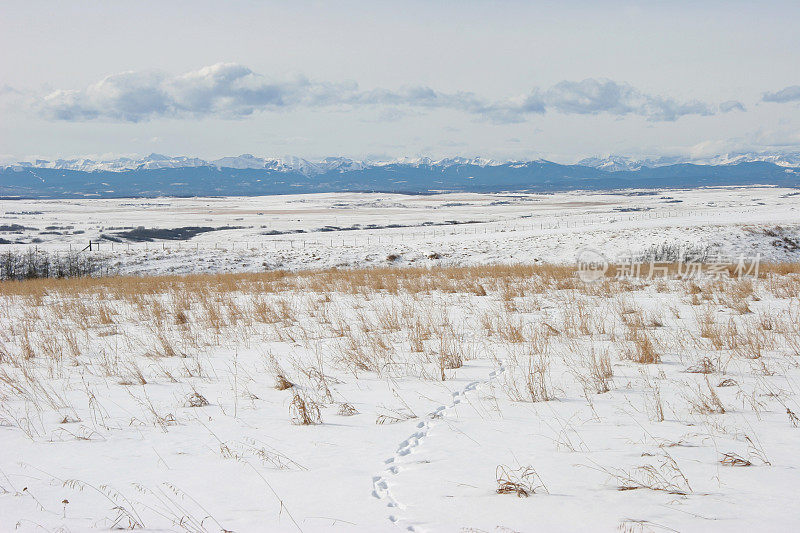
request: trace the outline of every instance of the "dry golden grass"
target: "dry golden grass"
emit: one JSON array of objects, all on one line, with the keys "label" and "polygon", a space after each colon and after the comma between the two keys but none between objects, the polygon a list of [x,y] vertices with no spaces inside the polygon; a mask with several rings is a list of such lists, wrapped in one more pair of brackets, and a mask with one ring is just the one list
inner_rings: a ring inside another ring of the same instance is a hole
[{"label": "dry golden grass", "polygon": [[[286,390],[304,379],[315,401],[333,402],[322,362],[356,375],[370,371],[382,376],[412,375],[436,381],[449,379],[480,351],[491,348],[493,360],[508,359],[516,370],[508,394],[521,401],[546,402],[561,394],[551,381],[551,364],[562,353],[578,354],[573,373],[587,392],[602,393],[613,390],[613,361],[657,366],[667,352],[706,354],[684,362],[686,370],[707,375],[725,371],[731,359],[743,361],[764,376],[773,370],[760,359],[780,347],[795,365],[800,357],[800,305],[775,313],[757,307],[762,297],[797,301],[800,285],[800,264],[764,264],[757,280],[616,279],[613,265],[601,283],[581,283],[574,267],[549,265],[496,265],[438,268],[387,268],[179,276],[52,279],[0,283],[0,364],[8,366],[1,383],[21,397],[43,397],[46,404],[58,404],[57,394],[36,385],[39,371],[50,376],[67,376],[70,367],[91,364],[88,371],[106,374],[114,383],[143,385],[157,379],[208,378],[209,370],[197,356],[219,347],[235,350],[271,342],[316,351],[324,340],[325,356],[311,367],[299,363],[285,369],[269,358],[265,369],[274,376],[276,389]],[[716,408],[713,395],[702,388],[697,412]],[[643,291],[665,302],[657,306],[643,306],[637,296]],[[102,355],[90,364],[78,358],[88,350]],[[667,264],[667,270],[676,275],[678,267]],[[165,363],[179,359],[179,367]]]},{"label": "dry golden grass", "polygon": [[[552,288],[562,289],[575,288],[593,294],[617,284],[615,291],[624,290],[625,280],[615,281],[620,269],[612,264],[606,274],[606,281],[595,284],[579,284],[575,267],[563,265],[506,265],[498,264],[466,267],[389,267],[358,269],[338,269],[299,272],[275,271],[260,273],[204,274],[141,277],[125,276],[98,278],[42,279],[0,282],[0,295],[27,297],[39,302],[49,294],[76,295],[96,294],[100,299],[111,298],[128,300],[171,292],[185,295],[203,292],[220,293],[245,292],[253,294],[277,293],[293,289],[303,289],[322,294],[333,292],[356,294],[363,292],[406,293],[454,292],[482,295],[492,291],[502,293],[504,301],[524,296],[526,292],[539,293]],[[761,263],[758,278],[770,280],[768,286],[771,292],[784,293],[783,298],[800,295],[800,263]],[[752,282],[746,280],[730,286],[734,293],[744,297],[752,292]],[[678,274],[678,265],[658,265],[667,268],[669,276]],[[733,278],[736,274],[736,265],[729,265],[726,270]],[[698,288],[694,282],[689,282],[690,294],[695,294]],[[649,265],[644,265],[641,276],[647,278]]]}]

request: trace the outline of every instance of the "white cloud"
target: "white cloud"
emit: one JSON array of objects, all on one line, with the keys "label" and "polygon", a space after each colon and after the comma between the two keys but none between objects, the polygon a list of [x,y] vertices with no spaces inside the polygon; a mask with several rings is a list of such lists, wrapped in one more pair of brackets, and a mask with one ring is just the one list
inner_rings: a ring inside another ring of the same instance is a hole
[{"label": "white cloud", "polygon": [[586,79],[580,82],[562,81],[543,93],[542,99],[547,108],[570,114],[593,114],[606,113],[614,115],[638,115],[653,121],[673,121],[685,115],[700,115],[705,116],[737,110],[744,110],[744,105],[736,101],[728,101],[718,106],[698,101],[680,102],[670,98],[646,94],[627,84],[605,79]]},{"label": "white cloud", "polygon": [[722,112],[740,111],[744,112],[746,110],[745,106],[741,102],[733,100],[722,102],[719,107]]},{"label": "white cloud", "polygon": [[767,92],[762,96],[762,100],[766,102],[786,103],[789,102],[800,101],[800,85],[793,85],[795,86],[790,86],[775,92]]},{"label": "white cloud", "polygon": [[109,76],[81,90],[59,90],[48,95],[41,101],[41,111],[49,118],[58,120],[79,121],[97,119],[117,121],[138,122],[156,117],[207,116],[237,117],[249,115],[257,110],[294,104],[297,97],[307,92],[309,81],[301,79],[279,83],[268,83],[244,66],[231,63],[220,63],[178,76],[171,77],[159,72],[126,72]]},{"label": "white cloud", "polygon": [[587,79],[579,82],[563,81],[546,91],[543,97],[548,106],[563,113],[586,114],[594,114],[602,112],[606,112],[617,115],[625,115],[640,109],[643,103],[637,91],[628,85],[616,83],[610,80]]},{"label": "white cloud", "polygon": [[741,102],[731,101],[716,105],[698,101],[680,102],[670,98],[646,94],[627,84],[605,79],[586,79],[582,81],[563,81],[547,89],[534,89],[528,95],[500,100],[491,100],[467,91],[443,93],[426,86],[412,86],[394,90],[381,88],[362,91],[355,82],[329,83],[314,81],[301,77],[283,81],[270,81],[237,63],[220,63],[175,76],[153,71],[127,72],[111,75],[83,89],[75,90],[58,90],[38,100],[37,107],[44,116],[52,120],[73,121],[103,120],[125,122],[139,122],[159,117],[176,118],[199,118],[203,117],[240,118],[261,111],[303,107],[329,107],[334,106],[433,109],[447,109],[477,116],[496,123],[524,122],[532,115],[548,112],[583,115],[607,114],[619,116],[636,115],[655,121],[673,121],[685,115],[707,115],[745,109]]}]

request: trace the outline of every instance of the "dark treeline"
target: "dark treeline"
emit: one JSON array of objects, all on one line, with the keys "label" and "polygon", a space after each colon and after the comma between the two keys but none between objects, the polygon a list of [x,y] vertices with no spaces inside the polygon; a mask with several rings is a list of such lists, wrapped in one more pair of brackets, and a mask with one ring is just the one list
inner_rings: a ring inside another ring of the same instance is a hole
[{"label": "dark treeline", "polygon": [[45,278],[69,278],[99,275],[108,275],[110,271],[110,266],[107,259],[82,252],[46,252],[31,248],[23,252],[8,251],[0,253],[0,281]]}]

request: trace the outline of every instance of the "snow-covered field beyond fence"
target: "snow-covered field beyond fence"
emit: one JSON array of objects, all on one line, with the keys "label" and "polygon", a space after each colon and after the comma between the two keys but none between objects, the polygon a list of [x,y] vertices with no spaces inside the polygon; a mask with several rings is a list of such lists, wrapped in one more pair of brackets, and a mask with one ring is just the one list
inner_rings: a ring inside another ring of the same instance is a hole
[{"label": "snow-covered field beyond fence", "polygon": [[[89,240],[101,242],[98,254],[111,258],[117,272],[138,274],[273,270],[385,265],[390,257],[395,264],[452,265],[519,262],[574,262],[579,248],[590,245],[612,258],[661,244],[715,247],[721,254],[761,254],[765,259],[786,260],[798,255],[796,250],[763,231],[780,226],[780,234],[796,240],[800,223],[800,193],[789,189],[758,187],[652,191],[584,192],[549,194],[450,194],[426,196],[375,194],[330,194],[237,198],[0,201],[0,244],[0,250],[24,250],[32,246],[44,250],[65,252],[85,248]],[[137,234],[136,230],[172,230],[178,228],[204,228],[186,240],[167,240],[158,232]],[[139,237],[154,238],[144,243]]]}]

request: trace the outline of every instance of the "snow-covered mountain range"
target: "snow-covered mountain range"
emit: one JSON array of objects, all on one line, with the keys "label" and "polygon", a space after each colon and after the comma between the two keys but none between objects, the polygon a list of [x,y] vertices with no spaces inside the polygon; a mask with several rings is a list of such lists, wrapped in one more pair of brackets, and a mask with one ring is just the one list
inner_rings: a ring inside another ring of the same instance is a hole
[{"label": "snow-covered mountain range", "polygon": [[800,188],[800,155],[792,154],[731,154],[704,161],[660,158],[653,160],[636,160],[617,156],[584,160],[577,164],[565,165],[544,160],[500,162],[481,158],[455,158],[435,160],[426,158],[365,162],[335,157],[314,161],[298,158],[263,158],[248,154],[209,161],[195,158],[152,155],[142,158],[122,158],[98,161],[91,159],[22,162],[0,168],[0,198],[15,198],[205,196],[248,196],[321,192],[400,192],[410,194],[431,194],[444,191],[461,192],[601,190],[641,188],[689,188],[707,186],[736,186],[769,185]]},{"label": "snow-covered mountain range", "polygon": [[41,168],[82,171],[86,172],[101,171],[153,170],[155,169],[205,167],[240,169],[257,169],[281,172],[296,172],[309,176],[314,176],[333,171],[344,172],[362,170],[369,167],[396,164],[411,166],[432,166],[473,165],[484,166],[501,163],[492,160],[481,158],[454,158],[435,160],[426,157],[364,162],[341,157],[329,157],[319,160],[309,160],[297,157],[273,158],[255,156],[251,154],[244,154],[237,156],[229,156],[211,160],[182,156],[167,156],[153,153],[147,156],[138,158],[125,157],[98,160],[86,158],[23,161],[0,166],[0,168],[11,169]]},{"label": "snow-covered mountain range", "polygon": [[[481,167],[530,163],[530,161],[501,161],[477,157],[470,158],[460,157],[437,159],[425,157],[405,157],[391,160],[375,161],[359,161],[341,157],[330,157],[319,160],[309,160],[297,157],[260,157],[249,154],[224,157],[212,160],[182,156],[168,156],[154,153],[143,157],[124,157],[97,160],[88,158],[22,161],[0,166],[5,169],[43,168],[89,172],[104,171],[151,170],[155,169],[205,167],[240,169],[259,169],[280,172],[296,172],[310,177],[331,172],[349,172],[390,165],[401,165],[411,167],[425,166],[446,168],[456,165],[467,165]],[[743,152],[722,154],[711,157],[696,158],[677,156],[663,156],[655,158],[635,158],[618,155],[582,159],[575,164],[611,172],[628,171],[685,163],[705,165],[730,165],[745,162],[762,161],[785,167],[800,167],[800,152]]]},{"label": "snow-covered mountain range", "polygon": [[663,156],[655,158],[644,158],[640,159],[617,155],[613,155],[605,157],[594,157],[581,160],[577,164],[611,172],[626,171],[635,171],[645,168],[653,168],[677,164],[687,163],[699,165],[709,165],[713,166],[730,165],[747,162],[767,162],[784,167],[800,167],[800,152],[734,152],[703,157],[675,156]]}]

